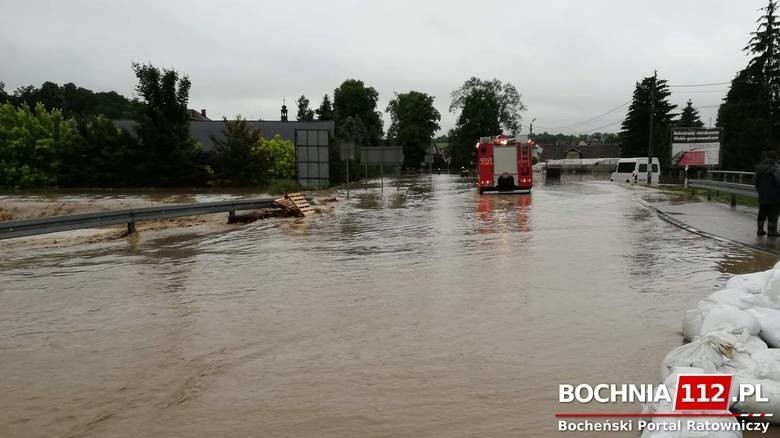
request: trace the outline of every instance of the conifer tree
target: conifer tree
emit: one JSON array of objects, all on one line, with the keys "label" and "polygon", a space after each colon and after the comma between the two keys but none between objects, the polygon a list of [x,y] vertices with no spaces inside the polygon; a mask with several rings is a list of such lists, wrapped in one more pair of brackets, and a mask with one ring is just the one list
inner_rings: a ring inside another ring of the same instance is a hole
[{"label": "conifer tree", "polygon": [[329,94],[325,94],[323,98],[322,102],[318,109],[314,110],[317,115],[317,120],[334,120],[334,114],[332,104],[328,95]]},{"label": "conifer tree", "polygon": [[633,95],[633,99],[626,117],[622,124],[622,130],[620,134],[621,144],[621,153],[623,157],[644,157],[648,155],[651,103],[653,99],[653,155],[659,158],[659,162],[668,164],[670,157],[669,127],[676,105],[669,103],[668,99],[671,94],[666,80],[659,79],[655,76],[650,76],[637,83]]},{"label": "conifer tree", "polygon": [[682,111],[680,118],[675,124],[675,126],[680,127],[692,127],[696,128],[705,126],[701,120],[698,112],[693,106],[691,100],[688,100],[686,107]]},{"label": "conifer tree", "polygon": [[762,8],[763,14],[758,20],[758,26],[744,50],[753,56],[745,69],[738,73],[732,81],[730,89],[718,112],[718,126],[724,128],[723,162],[721,167],[730,170],[752,170],[754,164],[760,161],[763,151],[770,150],[777,150],[780,145],[780,28],[776,21],[777,1],[769,0],[766,7]]}]

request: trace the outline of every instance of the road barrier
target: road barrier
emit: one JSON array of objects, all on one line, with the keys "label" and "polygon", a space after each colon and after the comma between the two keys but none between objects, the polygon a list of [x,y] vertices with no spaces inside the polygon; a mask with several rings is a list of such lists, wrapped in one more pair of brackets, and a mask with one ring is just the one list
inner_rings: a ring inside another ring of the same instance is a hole
[{"label": "road barrier", "polygon": [[232,217],[236,211],[266,208],[273,208],[274,198],[262,198],[187,204],[174,204],[143,208],[48,217],[0,222],[0,239],[5,239],[79,229],[100,227],[108,225],[127,224],[129,234],[135,232],[135,222],[226,212]]},{"label": "road barrier", "polygon": [[754,186],[750,184],[745,184],[729,182],[698,179],[689,179],[687,182],[687,187],[703,189],[707,190],[707,199],[711,201],[711,195],[712,191],[718,192],[731,193],[731,205],[736,207],[736,195],[739,195],[751,197],[759,197]]}]

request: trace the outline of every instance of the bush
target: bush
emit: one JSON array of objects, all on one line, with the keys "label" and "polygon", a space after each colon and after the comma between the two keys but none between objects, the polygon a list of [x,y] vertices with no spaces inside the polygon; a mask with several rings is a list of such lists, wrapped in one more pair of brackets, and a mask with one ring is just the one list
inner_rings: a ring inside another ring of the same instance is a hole
[{"label": "bush", "polygon": [[296,158],[295,147],[293,143],[287,140],[282,140],[280,136],[276,135],[271,139],[259,138],[258,148],[265,156],[269,157],[268,175],[268,179],[291,179],[296,177]]},{"label": "bush", "polygon": [[272,179],[269,183],[266,189],[267,193],[276,195],[300,191],[302,188],[298,181],[291,179]]},{"label": "bush", "polygon": [[21,187],[40,186],[56,184],[63,155],[78,138],[76,123],[71,119],[65,119],[59,110],[47,111],[43,105],[39,104],[32,111],[26,104],[18,108],[4,103],[0,108],[0,185],[10,187]]}]

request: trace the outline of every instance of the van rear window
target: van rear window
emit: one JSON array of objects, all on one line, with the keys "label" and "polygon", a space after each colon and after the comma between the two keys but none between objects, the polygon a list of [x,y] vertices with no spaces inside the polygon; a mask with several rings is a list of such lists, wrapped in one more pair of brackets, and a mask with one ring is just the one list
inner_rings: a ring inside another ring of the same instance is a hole
[{"label": "van rear window", "polygon": [[618,163],[617,173],[631,173],[634,171],[635,167],[635,163],[633,162],[621,162],[623,163]]},{"label": "van rear window", "polygon": [[[647,165],[646,163],[644,164],[640,164],[639,167],[639,173],[646,173],[647,171]],[[652,172],[657,173],[658,171],[658,166],[657,164],[653,164],[652,169],[653,169]]]}]

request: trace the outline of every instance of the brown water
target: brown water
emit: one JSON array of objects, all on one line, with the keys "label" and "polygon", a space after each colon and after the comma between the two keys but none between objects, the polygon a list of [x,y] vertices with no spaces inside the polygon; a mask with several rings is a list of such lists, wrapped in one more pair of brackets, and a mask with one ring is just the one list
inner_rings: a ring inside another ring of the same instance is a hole
[{"label": "brown water", "polygon": [[554,413],[576,410],[637,411],[639,405],[564,407],[557,403],[558,383],[656,383],[662,356],[681,342],[680,329],[683,311],[724,284],[730,274],[767,269],[776,258],[696,236],[666,224],[635,201],[644,191],[597,181],[570,181],[537,187],[531,196],[478,196],[470,183],[448,174],[406,179],[400,190],[356,190],[352,200],[340,203],[334,213],[301,220],[270,220],[236,228],[201,228],[142,234],[140,238],[48,247],[11,244],[0,256],[0,436],[24,437],[79,436],[119,437],[156,436],[382,437],[557,436]]}]

